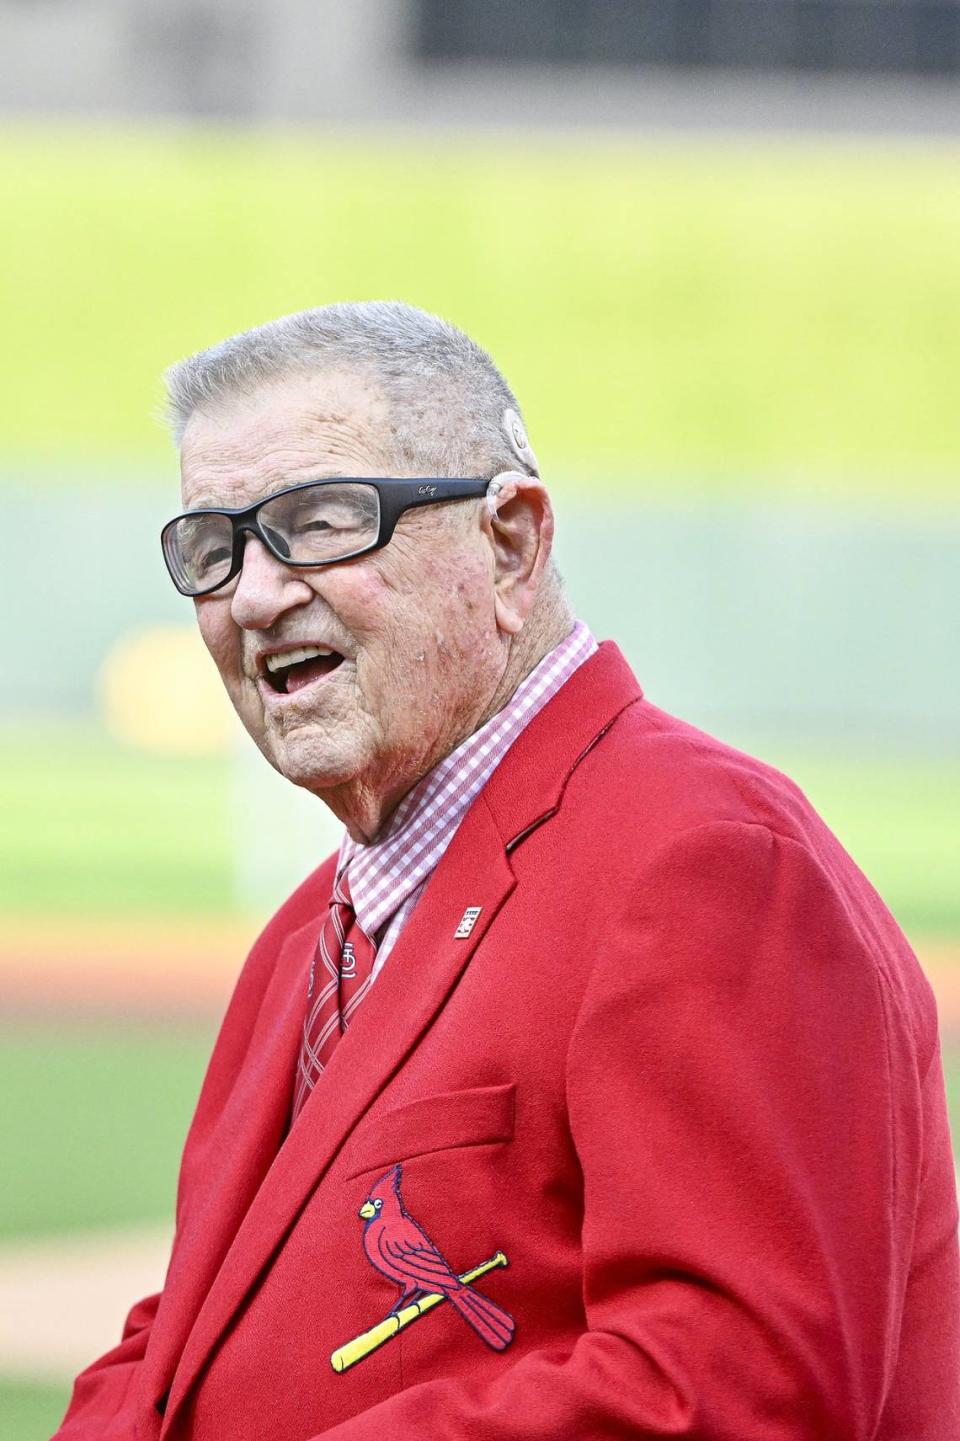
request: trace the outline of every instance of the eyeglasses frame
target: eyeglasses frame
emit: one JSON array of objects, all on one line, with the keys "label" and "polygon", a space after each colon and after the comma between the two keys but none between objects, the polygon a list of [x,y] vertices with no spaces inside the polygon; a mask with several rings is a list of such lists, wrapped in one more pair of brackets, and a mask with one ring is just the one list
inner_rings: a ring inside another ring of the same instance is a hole
[{"label": "eyeglasses frame", "polygon": [[[348,561],[382,548],[391,541],[398,519],[406,510],[445,501],[483,497],[490,483],[490,477],[461,478],[443,477],[425,477],[415,478],[334,476],[295,484],[263,497],[249,506],[235,509],[224,507],[201,507],[183,512],[166,522],[161,531],[161,543],[165,565],[176,588],[182,595],[194,599],[211,594],[226,585],[241,572],[244,552],[244,532],[255,535],[274,558],[287,566],[298,569],[313,569]],[[278,553],[260,523],[259,512],[262,507],[286,495],[309,488],[361,483],[377,490],[379,506],[379,532],[372,542],[345,555],[329,560],[294,561]],[[229,571],[223,579],[201,591],[185,590],[177,579],[167,553],[166,535],[182,520],[205,514],[226,515],[232,522],[232,557]]]}]

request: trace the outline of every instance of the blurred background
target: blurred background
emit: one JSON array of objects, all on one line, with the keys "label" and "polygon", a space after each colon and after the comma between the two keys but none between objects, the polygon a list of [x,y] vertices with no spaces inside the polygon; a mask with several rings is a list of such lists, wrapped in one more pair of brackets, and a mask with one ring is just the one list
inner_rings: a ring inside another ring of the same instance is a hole
[{"label": "blurred background", "polygon": [[7,661],[0,679],[0,984],[0,1149],[0,1433],[14,1441],[47,1437],[64,1410],[71,1374],[116,1339],[127,1305],[161,1283],[180,1148],[223,1003],[249,944],[275,903],[337,843],[325,811],[277,778],[238,734],[159,556],[158,525],[177,509],[175,457],[158,418],[163,367],[186,353],[285,312],[344,298],[399,297],[450,317],[490,349],[516,390],[558,508],[560,560],[578,613],[624,647],[652,700],[789,771],[880,889],[914,944],[939,997],[951,1107],[960,1107],[960,404],[960,3],[956,0],[264,0],[0,0],[0,470]]}]

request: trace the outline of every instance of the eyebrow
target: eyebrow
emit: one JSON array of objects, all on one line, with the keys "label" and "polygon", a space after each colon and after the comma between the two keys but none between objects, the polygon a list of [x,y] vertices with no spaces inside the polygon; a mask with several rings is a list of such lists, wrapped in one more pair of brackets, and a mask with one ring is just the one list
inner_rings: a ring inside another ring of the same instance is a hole
[{"label": "eyebrow", "polygon": [[229,506],[203,495],[184,508],[188,512],[199,510],[243,510],[295,486],[304,486],[325,481],[353,479],[362,480],[362,477],[351,477],[340,471],[331,474],[314,476],[301,481],[286,480],[271,487],[245,505],[237,506]]}]

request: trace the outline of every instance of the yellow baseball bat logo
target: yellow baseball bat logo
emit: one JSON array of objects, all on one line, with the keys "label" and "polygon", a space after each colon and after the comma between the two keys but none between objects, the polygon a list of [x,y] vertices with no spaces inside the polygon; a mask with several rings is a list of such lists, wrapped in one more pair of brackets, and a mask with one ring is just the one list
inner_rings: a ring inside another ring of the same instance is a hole
[{"label": "yellow baseball bat logo", "polygon": [[[335,1350],[331,1356],[331,1364],[335,1372],[342,1373],[388,1341],[400,1331],[447,1298],[441,1293],[430,1293],[396,1313],[389,1316],[367,1331]],[[503,1251],[498,1251],[496,1255],[473,1269],[458,1276],[461,1282],[469,1284],[496,1267],[508,1265],[507,1258]]]}]

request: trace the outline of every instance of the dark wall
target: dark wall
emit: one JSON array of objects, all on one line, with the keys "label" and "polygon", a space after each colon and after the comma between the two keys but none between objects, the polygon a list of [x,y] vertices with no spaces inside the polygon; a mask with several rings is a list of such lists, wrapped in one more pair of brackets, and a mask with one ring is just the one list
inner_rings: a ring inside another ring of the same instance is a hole
[{"label": "dark wall", "polygon": [[615,64],[678,67],[710,66],[811,71],[945,75],[960,73],[960,0],[483,0],[416,0],[416,51],[431,60],[480,60],[499,63]]}]

